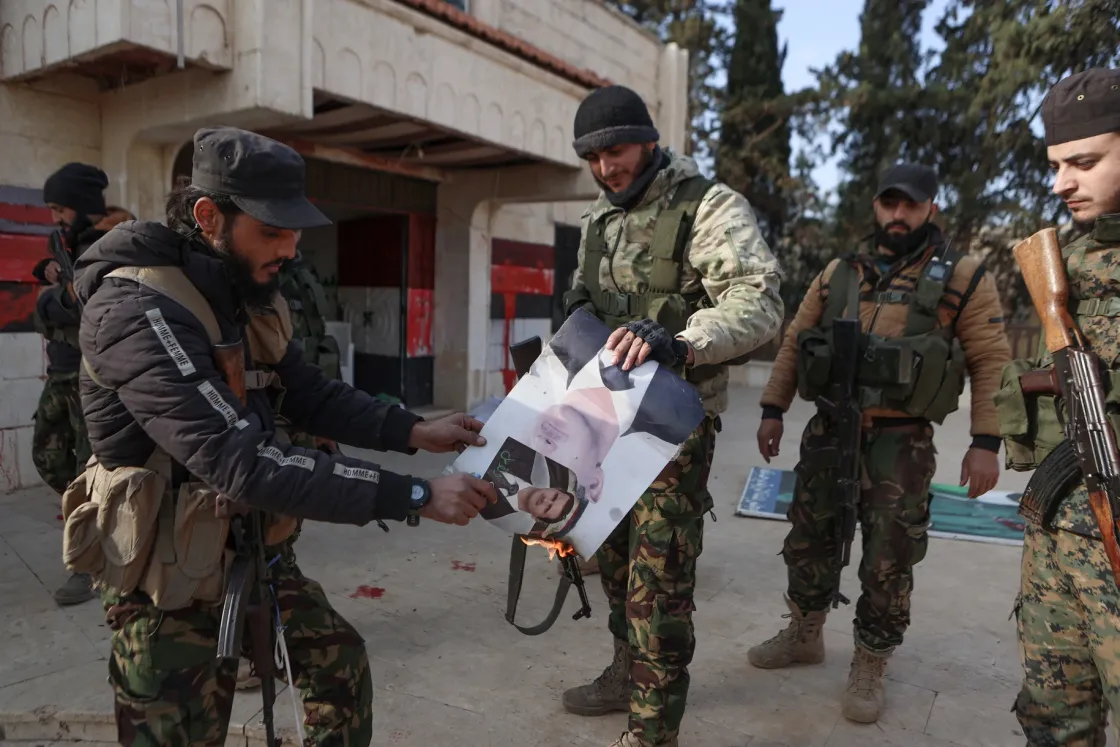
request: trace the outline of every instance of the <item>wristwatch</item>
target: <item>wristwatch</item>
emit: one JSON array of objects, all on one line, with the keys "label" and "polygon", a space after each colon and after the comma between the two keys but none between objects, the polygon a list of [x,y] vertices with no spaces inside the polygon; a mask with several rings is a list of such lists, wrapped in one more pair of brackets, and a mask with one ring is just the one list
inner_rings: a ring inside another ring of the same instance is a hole
[{"label": "wristwatch", "polygon": [[417,526],[419,523],[420,515],[419,513],[429,501],[431,497],[431,492],[430,487],[427,481],[422,479],[414,478],[411,492],[410,505],[407,520],[408,526]]}]

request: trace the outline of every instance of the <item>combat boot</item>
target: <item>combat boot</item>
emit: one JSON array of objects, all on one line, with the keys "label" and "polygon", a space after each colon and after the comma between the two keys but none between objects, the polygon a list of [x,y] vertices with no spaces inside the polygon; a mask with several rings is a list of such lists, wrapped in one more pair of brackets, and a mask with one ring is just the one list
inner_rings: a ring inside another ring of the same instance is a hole
[{"label": "combat boot", "polygon": [[884,670],[889,653],[876,654],[856,644],[849,675],[847,689],[842,699],[842,714],[849,720],[860,723],[875,723],[882,713],[885,703],[885,694],[882,681]]},{"label": "combat boot", "polygon": [[76,605],[94,598],[95,594],[92,587],[92,580],[90,574],[74,573],[65,584],[54,592],[54,599],[58,605]]},{"label": "combat boot", "polygon": [[641,739],[627,730],[619,739],[612,743],[610,747],[678,747],[678,740],[675,736],[668,741],[659,743],[654,745]]},{"label": "combat boot", "polygon": [[628,642],[614,638],[614,660],[593,683],[568,689],[563,693],[562,702],[565,709],[570,713],[586,716],[599,716],[614,711],[629,711],[631,690],[630,681],[630,670],[632,659]]},{"label": "combat boot", "polygon": [[754,667],[766,669],[782,668],[794,664],[818,664],[824,661],[825,653],[823,638],[823,627],[827,614],[827,610],[802,614],[798,606],[787,597],[784,597],[791,613],[783,616],[790,618],[789,626],[770,639],[748,650],[748,660]]}]

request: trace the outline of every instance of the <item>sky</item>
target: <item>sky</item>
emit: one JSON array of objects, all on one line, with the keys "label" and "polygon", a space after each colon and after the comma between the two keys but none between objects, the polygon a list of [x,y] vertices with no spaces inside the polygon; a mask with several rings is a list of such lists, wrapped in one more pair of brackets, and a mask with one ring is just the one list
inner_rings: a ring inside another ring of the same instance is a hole
[{"label": "sky", "polygon": [[[842,50],[857,50],[860,36],[859,17],[865,0],[774,0],[773,7],[784,10],[778,29],[780,42],[788,44],[787,56],[783,70],[783,80],[787,93],[813,85],[816,81],[810,69],[823,67],[835,59]],[[931,0],[923,16],[921,47],[925,49],[940,49],[942,45],[934,29],[950,0]],[[814,178],[822,190],[831,190],[838,182],[837,165],[833,162],[823,164],[814,171]],[[798,150],[799,138],[794,137],[794,150]]]}]

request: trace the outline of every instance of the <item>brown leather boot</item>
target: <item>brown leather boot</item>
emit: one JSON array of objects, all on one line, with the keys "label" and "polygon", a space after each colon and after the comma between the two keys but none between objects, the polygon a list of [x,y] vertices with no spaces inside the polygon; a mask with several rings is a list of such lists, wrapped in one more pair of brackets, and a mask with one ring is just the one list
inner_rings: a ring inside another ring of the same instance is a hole
[{"label": "brown leather boot", "polygon": [[631,692],[630,679],[631,654],[628,642],[615,638],[614,643],[614,660],[593,683],[568,689],[563,693],[562,702],[565,709],[570,713],[586,716],[601,716],[613,711],[628,712]]},{"label": "brown leather boot", "polygon": [[825,651],[823,640],[823,627],[828,610],[804,613],[787,596],[785,600],[790,610],[790,614],[782,616],[790,618],[789,626],[774,637],[751,648],[748,652],[748,660],[754,667],[768,669],[781,668],[794,664],[818,664],[824,661]]},{"label": "brown leather boot", "polygon": [[881,715],[885,705],[885,694],[882,680],[886,663],[891,653],[874,653],[856,644],[849,675],[847,689],[842,699],[842,714],[849,720],[860,723],[875,723]]}]

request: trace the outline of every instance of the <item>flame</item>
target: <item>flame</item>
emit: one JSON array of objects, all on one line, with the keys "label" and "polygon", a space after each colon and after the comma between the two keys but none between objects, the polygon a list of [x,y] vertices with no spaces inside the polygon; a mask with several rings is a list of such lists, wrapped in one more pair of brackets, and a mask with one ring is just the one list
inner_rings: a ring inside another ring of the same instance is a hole
[{"label": "flame", "polygon": [[526,537],[522,535],[521,540],[528,546],[538,545],[547,548],[550,561],[558,555],[563,558],[577,553],[574,548],[562,542],[554,540]]}]

